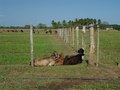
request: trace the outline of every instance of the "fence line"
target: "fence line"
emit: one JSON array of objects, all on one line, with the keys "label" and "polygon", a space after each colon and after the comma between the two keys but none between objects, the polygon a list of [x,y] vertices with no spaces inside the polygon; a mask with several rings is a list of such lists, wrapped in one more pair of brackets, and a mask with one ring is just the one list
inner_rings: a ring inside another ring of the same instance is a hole
[{"label": "fence line", "polygon": [[[62,38],[63,36],[63,39],[65,42],[66,43],[72,47],[74,51],[75,50],[77,50],[81,47],[78,46],[82,46],[82,47],[84,50],[85,51],[86,46],[85,42],[86,34],[86,26],[83,26],[81,35],[83,36],[80,36],[80,29],[78,27],[74,28],[67,28],[59,29],[58,31],[58,35]],[[89,56],[89,64],[94,65],[95,62],[94,61],[95,57],[94,59],[95,49],[95,44],[94,37],[95,39],[94,34],[94,25],[91,25],[90,28],[90,38],[89,36],[90,40],[88,47],[91,49],[89,50],[88,48]],[[97,37],[97,59],[96,64],[98,64],[99,60],[99,32],[98,30]],[[82,37],[82,41],[80,43],[80,37]],[[84,57],[83,58],[84,60]]]},{"label": "fence line", "polygon": [[[87,49],[88,52],[87,53],[89,52],[88,48],[85,48],[89,46],[87,43],[85,46],[85,44],[87,40],[85,40],[86,36],[85,34],[86,34],[85,32],[86,30],[84,25],[83,28],[80,32],[80,29],[78,27],[74,28],[67,28],[59,29],[57,30],[58,36],[59,36],[64,40],[66,44],[58,44],[54,43],[57,45],[68,45],[73,48],[73,50],[77,51],[75,50],[78,50],[82,45],[82,48]],[[13,32],[12,32],[9,34],[3,32],[3,34],[1,34],[1,37],[5,36],[5,33],[7,37],[8,36],[13,37],[14,35],[16,36],[25,36],[23,35],[24,33],[26,37],[27,33],[28,34],[28,39],[27,41],[20,41],[17,39],[18,42],[14,42],[17,44],[19,43],[20,45],[20,42],[22,46],[22,42],[23,42],[25,44],[29,42],[29,35],[30,35],[32,34],[37,35],[34,37],[38,36],[38,37],[50,35],[52,36],[52,35],[56,36],[57,35],[53,32],[55,31],[54,29],[52,34],[44,32],[44,30],[38,32],[42,32],[40,33],[37,33],[37,30],[34,34],[33,31],[32,32],[32,33],[30,32],[32,31],[28,32],[28,29],[27,31],[19,32],[18,31],[18,35],[12,33],[15,33]],[[97,46],[97,50],[96,48],[97,52],[97,56],[96,65],[99,61],[99,46],[98,48],[99,43],[98,41]],[[48,44],[40,43],[40,45],[46,45]],[[33,30],[33,29],[31,26],[30,30]],[[33,42],[37,42],[36,41],[37,39],[33,39],[36,40]],[[2,40],[2,43],[4,43],[4,40]],[[8,43],[6,44],[11,44],[12,46],[12,43]],[[31,59],[31,62],[34,58],[34,57]],[[99,36],[97,40],[99,41]],[[81,38],[82,36],[82,40],[81,42]],[[23,39],[25,38],[23,37],[22,37]],[[33,50],[30,51],[33,52]],[[37,45],[36,43],[34,44]],[[30,33],[31,34],[29,34],[28,33]],[[0,43],[1,45],[1,41]],[[29,46],[28,47],[29,49]]]}]

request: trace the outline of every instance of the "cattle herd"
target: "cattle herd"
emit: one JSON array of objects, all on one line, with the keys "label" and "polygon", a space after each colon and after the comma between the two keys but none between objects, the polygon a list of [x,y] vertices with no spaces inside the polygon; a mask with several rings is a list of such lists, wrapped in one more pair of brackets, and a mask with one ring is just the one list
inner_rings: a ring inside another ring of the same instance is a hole
[{"label": "cattle herd", "polygon": [[[19,29],[20,30],[14,29],[7,29],[5,30],[0,30],[0,33],[5,32],[25,32],[27,30]],[[46,34],[57,34],[58,33],[57,30],[53,30],[49,29],[47,30],[46,28],[43,32]],[[34,30],[33,28],[33,32],[34,34],[37,33],[39,34],[41,30]]]},{"label": "cattle herd", "polygon": [[53,30],[49,29],[50,30],[44,30],[47,35],[48,33],[51,34],[57,34],[58,33],[57,30]]},{"label": "cattle herd", "polygon": [[0,30],[1,34],[3,32],[24,32],[24,30],[20,29],[22,30],[12,29],[7,29],[9,30],[5,29],[7,30]]},{"label": "cattle herd", "polygon": [[[50,57],[39,58],[34,60],[33,63],[33,64],[35,67],[42,66],[50,66],[65,65],[73,65],[77,64],[82,63],[83,59],[82,61],[82,56],[84,56],[84,51],[81,47],[77,52],[79,54],[70,56],[64,56],[64,54],[63,53],[59,54],[55,51],[52,53]],[[31,61],[30,64],[31,66]]]}]

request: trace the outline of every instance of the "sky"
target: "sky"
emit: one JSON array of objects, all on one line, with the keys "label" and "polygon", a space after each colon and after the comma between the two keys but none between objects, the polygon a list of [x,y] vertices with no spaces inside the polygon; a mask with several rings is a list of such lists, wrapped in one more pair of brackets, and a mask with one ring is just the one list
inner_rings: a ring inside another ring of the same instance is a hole
[{"label": "sky", "polygon": [[101,19],[102,21],[106,21],[110,24],[120,24],[120,0],[0,0],[0,26],[22,26],[30,24],[37,25],[40,23],[46,24],[46,25],[50,26],[52,20],[59,21],[65,20],[67,21],[71,20],[75,20],[75,18],[90,18]]}]

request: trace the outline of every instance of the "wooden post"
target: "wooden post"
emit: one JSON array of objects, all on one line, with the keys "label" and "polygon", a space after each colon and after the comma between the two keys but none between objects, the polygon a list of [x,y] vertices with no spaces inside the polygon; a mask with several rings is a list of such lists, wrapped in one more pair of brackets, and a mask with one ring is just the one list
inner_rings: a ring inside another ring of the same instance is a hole
[{"label": "wooden post", "polygon": [[60,38],[60,29],[55,29],[57,30],[57,34]]},{"label": "wooden post", "polygon": [[60,29],[60,36],[62,39],[62,29]]},{"label": "wooden post", "polygon": [[68,43],[68,28],[66,28],[66,43]]},{"label": "wooden post", "polygon": [[64,41],[64,31],[62,27],[62,38]]},{"label": "wooden post", "polygon": [[65,28],[63,28],[63,39],[65,42]]},{"label": "wooden post", "polygon": [[82,33],[82,47],[85,51],[85,36],[86,26],[83,26]]},{"label": "wooden post", "polygon": [[69,35],[69,39],[70,45],[72,48],[72,28],[70,28]]},{"label": "wooden post", "polygon": [[79,27],[76,27],[76,48],[78,51],[79,45]]},{"label": "wooden post", "polygon": [[67,28],[65,28],[65,41],[67,44]]},{"label": "wooden post", "polygon": [[70,47],[70,28],[68,28],[68,41]]},{"label": "wooden post", "polygon": [[[86,26],[83,26],[82,33],[82,47],[84,50],[84,54],[85,52],[85,38]],[[82,58],[84,61],[84,56]]]},{"label": "wooden post", "polygon": [[30,45],[31,49],[30,47],[31,59],[31,66],[35,66],[33,65],[34,63],[34,58],[33,45],[33,27],[34,26],[30,25]]},{"label": "wooden post", "polygon": [[72,41],[73,39],[72,43],[73,43],[72,45],[74,49],[74,29],[73,27],[72,30]]},{"label": "wooden post", "polygon": [[64,28],[64,40],[66,44],[66,28]]},{"label": "wooden post", "polygon": [[90,48],[89,59],[89,63],[90,65],[94,65],[94,54],[95,50],[93,49],[95,49],[94,36],[94,25],[92,23],[90,26]]},{"label": "wooden post", "polygon": [[97,57],[96,66],[98,66],[99,62],[99,25],[97,25]]}]

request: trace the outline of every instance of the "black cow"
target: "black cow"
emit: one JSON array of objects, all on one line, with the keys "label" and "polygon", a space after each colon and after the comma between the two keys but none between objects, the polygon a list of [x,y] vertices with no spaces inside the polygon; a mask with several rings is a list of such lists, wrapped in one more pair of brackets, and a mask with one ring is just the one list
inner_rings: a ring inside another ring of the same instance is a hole
[{"label": "black cow", "polygon": [[24,32],[22,29],[19,31]]},{"label": "black cow", "polygon": [[82,56],[84,56],[84,51],[81,47],[77,52],[78,52],[78,54],[70,57],[66,56],[64,60],[63,65],[73,65],[77,64],[82,63],[83,59],[82,61]]}]

